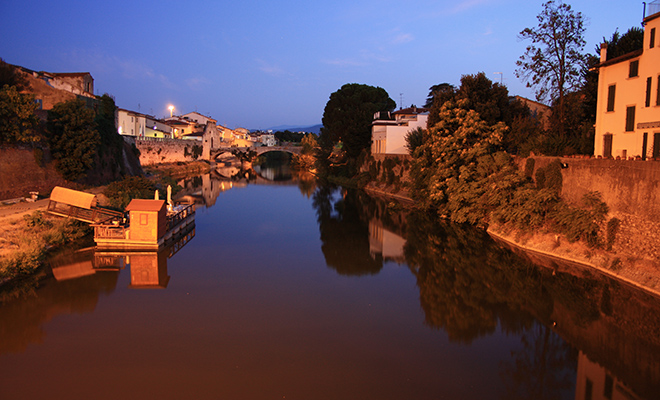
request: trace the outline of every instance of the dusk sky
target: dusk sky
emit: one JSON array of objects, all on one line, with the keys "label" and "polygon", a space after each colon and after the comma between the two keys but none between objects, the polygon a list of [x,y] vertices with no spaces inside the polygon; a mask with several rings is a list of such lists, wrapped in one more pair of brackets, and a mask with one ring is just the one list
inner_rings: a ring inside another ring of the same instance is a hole
[{"label": "dusk sky", "polygon": [[[173,103],[176,115],[194,111],[211,116],[230,128],[264,129],[284,125],[306,126],[320,124],[324,108],[331,93],[347,83],[359,83],[383,87],[398,106],[423,105],[430,86],[444,82],[458,85],[462,75],[483,72],[493,81],[503,80],[511,94],[534,98],[533,92],[514,76],[515,64],[529,43],[518,39],[519,32],[527,27],[535,27],[544,1],[512,0],[393,1],[387,0],[338,0],[321,2],[290,0],[269,1],[249,0],[223,1],[67,1],[0,0],[0,58],[9,63],[39,71],[58,72],[90,72],[95,80],[95,93],[113,95],[119,107],[160,117],[169,116],[168,105]],[[642,1],[612,1],[578,0],[565,2],[587,17],[586,52],[592,53],[604,36],[609,38],[617,28],[623,33],[633,26],[640,27],[643,10]]]}]

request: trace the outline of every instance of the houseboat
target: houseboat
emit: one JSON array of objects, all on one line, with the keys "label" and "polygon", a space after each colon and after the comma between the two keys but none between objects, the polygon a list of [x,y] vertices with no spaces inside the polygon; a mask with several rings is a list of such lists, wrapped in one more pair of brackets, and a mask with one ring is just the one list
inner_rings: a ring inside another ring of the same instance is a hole
[{"label": "houseboat", "polygon": [[174,204],[171,199],[169,187],[167,201],[158,199],[157,192],[154,199],[133,199],[126,208],[124,213],[98,207],[95,195],[64,188],[56,187],[51,194],[48,210],[51,214],[74,218],[89,223],[94,229],[94,240],[98,249],[110,249],[141,250],[158,249],[177,240],[180,236],[185,235],[194,228],[195,210],[193,204]]}]

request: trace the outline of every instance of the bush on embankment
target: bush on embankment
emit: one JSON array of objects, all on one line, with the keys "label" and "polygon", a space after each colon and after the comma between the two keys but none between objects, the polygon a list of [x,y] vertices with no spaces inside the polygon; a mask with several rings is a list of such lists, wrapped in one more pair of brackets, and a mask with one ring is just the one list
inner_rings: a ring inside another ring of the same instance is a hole
[{"label": "bush on embankment", "polygon": [[597,192],[587,193],[579,206],[569,205],[559,197],[562,186],[561,163],[557,160],[546,167],[537,171],[534,181],[530,176],[530,168],[520,172],[509,154],[502,150],[502,137],[507,128],[503,123],[491,125],[482,120],[477,112],[468,108],[465,102],[448,102],[441,108],[439,123],[424,131],[423,143],[414,150],[411,171],[411,194],[421,208],[457,223],[465,223],[485,227],[491,224],[505,225],[520,231],[544,231],[562,234],[570,241],[583,240],[591,247],[598,247],[604,244],[601,231],[609,209]]}]

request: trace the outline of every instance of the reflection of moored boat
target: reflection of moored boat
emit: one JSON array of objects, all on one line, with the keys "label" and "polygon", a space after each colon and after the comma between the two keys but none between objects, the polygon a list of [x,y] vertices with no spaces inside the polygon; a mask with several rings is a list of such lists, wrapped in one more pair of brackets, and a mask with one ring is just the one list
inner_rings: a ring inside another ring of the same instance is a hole
[{"label": "reflection of moored boat", "polygon": [[52,257],[49,261],[54,278],[58,281],[67,281],[93,275],[97,273],[118,272],[129,266],[131,277],[130,288],[166,288],[170,278],[167,271],[167,260],[173,256],[195,236],[194,222],[180,228],[177,241],[159,249],[147,250],[104,249],[92,248],[71,252],[65,252]]}]

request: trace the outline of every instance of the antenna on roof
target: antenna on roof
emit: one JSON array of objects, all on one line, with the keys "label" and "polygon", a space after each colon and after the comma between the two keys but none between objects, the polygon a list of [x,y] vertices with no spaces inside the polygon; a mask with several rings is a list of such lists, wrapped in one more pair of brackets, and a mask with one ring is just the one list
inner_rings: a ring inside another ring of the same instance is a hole
[{"label": "antenna on roof", "polygon": [[500,85],[502,85],[503,81],[503,72],[494,72],[494,74],[499,74],[500,76]]},{"label": "antenna on roof", "polygon": [[404,108],[402,107],[403,103],[403,93],[400,93],[400,109]]}]

